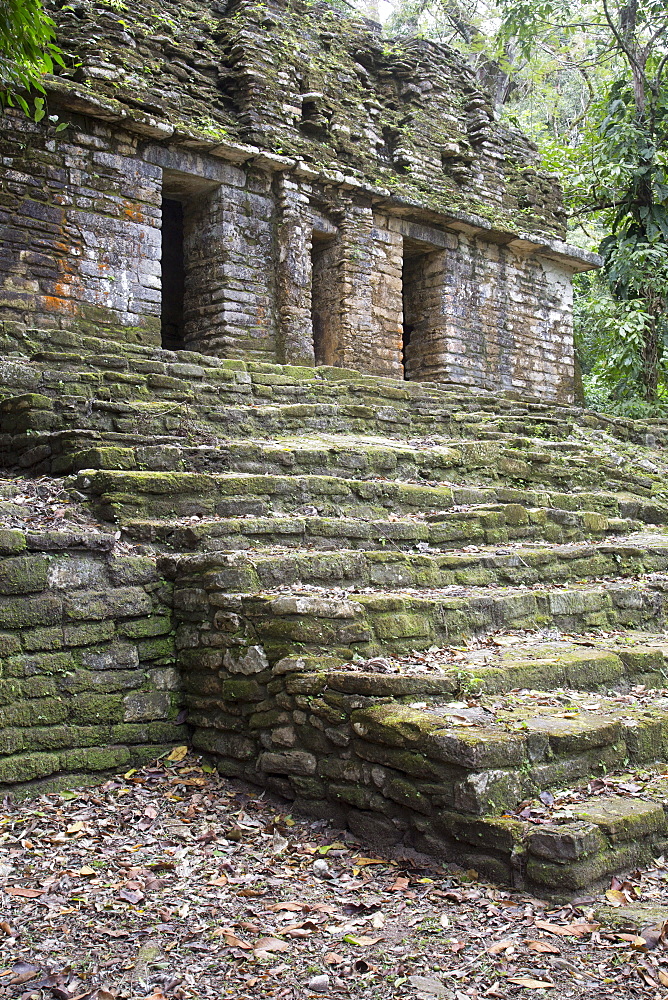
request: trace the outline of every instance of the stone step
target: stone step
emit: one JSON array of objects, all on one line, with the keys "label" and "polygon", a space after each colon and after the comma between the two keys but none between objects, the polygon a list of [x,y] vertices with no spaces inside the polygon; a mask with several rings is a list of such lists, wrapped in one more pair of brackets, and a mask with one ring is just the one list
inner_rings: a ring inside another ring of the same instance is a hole
[{"label": "stone step", "polygon": [[471,552],[450,553],[382,551],[291,552],[217,553],[188,557],[188,571],[200,574],[205,581],[214,580],[219,589],[227,593],[252,594],[279,587],[310,586],[356,590],[368,588],[448,591],[474,587],[512,587],[556,584],[608,577],[613,579],[661,574],[668,570],[668,534],[644,534],[604,543],[557,546],[519,545],[507,550],[484,548]]},{"label": "stone step", "polygon": [[[625,489],[637,494],[651,496],[653,482],[644,475],[617,475],[613,484],[606,466],[597,455],[588,455],[585,449],[578,461],[553,459],[540,449],[523,450],[514,442],[459,441],[455,444],[417,448],[395,446],[377,441],[360,442],[323,440],[313,436],[308,443],[297,443],[284,439],[276,439],[270,444],[262,442],[220,442],[213,446],[186,447],[173,442],[144,444],[137,448],[111,447],[90,447],[53,463],[58,474],[89,469],[106,469],[204,472],[216,474],[227,472],[278,475],[307,475],[388,479],[419,483],[460,482],[475,485],[503,481],[511,477],[536,487],[561,488],[577,484],[578,488],[606,488]],[[656,476],[656,482],[662,484],[663,478]]]},{"label": "stone step", "polygon": [[[423,407],[414,404],[407,410],[380,398],[370,403],[319,400],[314,402],[268,405],[232,400],[226,406],[218,389],[209,404],[203,396],[187,403],[159,398],[118,402],[67,395],[54,400],[37,392],[5,399],[0,405],[0,457],[5,464],[17,464],[41,472],[71,472],[71,456],[94,445],[108,449],[120,446],[138,451],[155,435],[174,438],[172,443],[185,448],[195,435],[201,441],[220,438],[220,448],[236,437],[260,442],[310,430],[315,437],[324,434],[374,436],[383,441],[397,438],[419,449],[477,436],[478,424],[469,424],[460,413],[454,418],[449,408],[431,402]],[[540,418],[523,417],[520,426],[507,429],[501,419],[493,433],[488,427],[478,438],[483,442],[506,442],[509,447],[539,452],[544,442],[542,462],[549,461],[553,433]],[[195,447],[185,461],[198,461],[194,468],[202,468],[202,461],[218,462],[213,448],[199,456]],[[117,457],[125,466],[146,463],[143,455],[126,453]],[[104,462],[115,460],[109,449]],[[570,432],[570,423],[561,430],[564,436]]]},{"label": "stone step", "polygon": [[[502,392],[464,391],[455,387],[364,376],[352,371],[324,367],[311,369],[214,358],[192,352],[173,352],[131,344],[111,344],[106,340],[64,331],[33,331],[24,334],[25,357],[14,353],[1,362],[0,380],[4,396],[20,393],[39,393],[56,400],[71,392],[86,398],[139,399],[190,400],[199,405],[209,397],[212,406],[219,404],[221,392],[234,394],[225,400],[229,404],[237,393],[237,403],[295,402],[330,398],[333,402],[351,394],[351,400],[359,405],[365,395],[374,406],[400,407],[407,411],[425,405],[425,413],[439,403],[444,407],[439,419],[458,411],[480,425],[480,437],[494,433],[501,420],[519,418],[513,425],[521,434],[536,415],[541,417],[542,430],[536,436],[564,436],[573,420],[617,438],[644,444],[665,443],[668,439],[668,422],[660,420],[632,420],[585,412],[572,407],[545,404],[537,398]],[[17,343],[9,341],[7,351],[16,352]]]},{"label": "stone step", "polygon": [[371,403],[377,406],[397,405],[401,408],[434,406],[446,414],[458,409],[462,420],[478,406],[486,407],[487,413],[472,415],[472,421],[483,419],[493,422],[505,413],[530,420],[540,417],[544,428],[558,433],[568,426],[569,408],[552,407],[537,400],[529,400],[521,404],[491,393],[469,393],[425,382],[407,382],[364,375],[350,370],[324,367],[302,368],[220,359],[184,352],[178,355],[152,350],[143,361],[102,351],[83,356],[41,351],[29,360],[11,360],[4,371],[4,396],[16,395],[11,390],[36,393],[57,400],[63,396],[113,402],[163,400],[189,402],[215,406],[219,401],[255,404],[308,403],[324,399],[334,402]]},{"label": "stone step", "polygon": [[[654,634],[630,630],[614,635],[588,634],[579,639],[565,638],[545,639],[545,629],[530,633],[526,631],[494,633],[464,643],[394,656],[386,655],[344,662],[328,653],[285,657],[274,665],[274,674],[302,673],[303,694],[318,695],[325,691],[338,692],[353,697],[385,699],[403,703],[463,699],[468,703],[483,696],[503,694],[523,688],[544,693],[556,691],[556,702],[571,707],[576,692],[628,692],[632,690],[663,688],[668,680],[668,641],[664,633]],[[497,699],[487,703],[498,707]],[[194,671],[202,680],[202,672]]]},{"label": "stone step", "polygon": [[[187,351],[173,352],[152,347],[115,342],[65,331],[46,331],[34,330],[25,332],[22,356],[16,353],[17,343],[8,344],[6,354],[12,354],[3,373],[3,387],[16,386],[40,392],[40,380],[45,387],[60,380],[62,385],[76,381],[78,375],[102,375],[108,384],[129,384],[131,375],[141,387],[143,378],[160,377],[173,379],[173,391],[192,394],[192,384],[218,380],[221,370],[242,373],[240,381],[274,387],[278,393],[298,390],[305,381],[348,383],[351,389],[358,387],[377,395],[380,386],[419,396],[436,394],[441,398],[459,402],[462,409],[480,408],[496,414],[505,410],[528,413],[535,408],[544,412],[548,420],[554,420],[559,413],[568,414],[569,407],[546,404],[536,397],[522,397],[516,393],[500,393],[440,384],[412,382],[362,374],[351,370],[327,367],[307,368],[232,359],[221,359]],[[157,384],[148,388],[153,389],[162,387]]]},{"label": "stone step", "polygon": [[[662,577],[528,588],[457,588],[426,590],[373,590],[363,593],[343,593],[339,590],[307,586],[269,590],[258,593],[227,593],[218,586],[215,574],[204,574],[184,556],[178,563],[174,594],[175,614],[193,623],[195,637],[205,627],[205,646],[213,635],[219,648],[214,653],[222,665],[224,649],[232,671],[243,671],[249,651],[259,649],[266,662],[273,663],[287,656],[330,654],[344,660],[402,654],[461,641],[503,629],[557,629],[568,634],[602,630],[632,629],[663,630],[665,622],[667,582]],[[162,564],[163,572],[173,575],[173,560],[169,556]],[[182,657],[190,664],[186,649]]]},{"label": "stone step", "polygon": [[[333,405],[352,416],[369,417],[375,408],[391,418],[393,410],[402,415],[407,423],[421,420],[434,426],[451,418],[456,424],[483,432],[503,431],[513,434],[526,434],[528,426],[540,437],[557,440],[567,437],[573,429],[574,412],[566,408],[562,414],[545,404],[519,405],[494,396],[494,405],[478,413],[475,399],[448,391],[432,383],[408,383],[384,379],[374,380],[343,369],[298,369],[300,378],[290,378],[283,374],[241,370],[229,362],[221,361],[218,367],[198,370],[194,365],[177,365],[180,377],[154,373],[108,371],[109,358],[93,358],[93,371],[64,371],[59,367],[51,371],[37,364],[23,370],[21,379],[8,373],[4,388],[2,413],[15,416],[30,404],[36,409],[47,409],[47,400],[65,421],[84,406],[123,410],[131,405],[161,402],[196,408],[197,412],[215,411],[222,406],[265,406],[269,407]],[[12,381],[17,392],[10,391]]]},{"label": "stone step", "polygon": [[548,507],[526,507],[520,504],[487,504],[468,510],[444,511],[430,517],[390,515],[383,520],[369,520],[301,515],[252,516],[212,519],[195,517],[183,520],[137,520],[124,522],[124,532],[133,540],[179,551],[218,551],[253,550],[275,546],[324,550],[338,549],[403,551],[411,548],[447,551],[463,546],[501,544],[511,541],[543,540],[559,544],[612,535],[623,536],[639,530],[642,521],[613,517],[590,511],[569,511]]},{"label": "stone step", "polygon": [[598,488],[629,491],[643,497],[661,493],[666,471],[655,465],[653,470],[612,468],[606,458],[583,443],[576,455],[550,451],[549,443],[527,438],[498,438],[494,440],[446,439],[413,440],[403,445],[386,438],[337,435],[312,430],[307,441],[276,435],[268,440],[252,440],[249,432],[242,441],[219,438],[210,430],[200,428],[191,435],[213,442],[195,446],[177,429],[169,431],[162,413],[159,426],[152,434],[125,434],[94,429],[0,435],[0,461],[34,474],[62,475],[85,469],[267,473],[396,478],[411,481],[490,483],[506,479],[547,488]]},{"label": "stone step", "polygon": [[388,480],[368,480],[316,475],[269,475],[89,470],[80,473],[72,479],[72,487],[88,496],[97,515],[108,521],[148,520],[214,516],[235,517],[250,515],[264,517],[278,513],[369,520],[386,519],[389,515],[426,514],[436,524],[456,506],[489,503],[518,504],[517,522],[529,523],[528,507],[553,508],[568,512],[588,512],[610,517],[631,518],[651,525],[668,522],[668,506],[665,502],[627,494],[602,491],[569,492],[523,489],[415,484]]},{"label": "stone step", "polygon": [[87,469],[173,471],[220,474],[225,472],[278,475],[282,474],[394,479],[420,484],[445,482],[477,485],[513,481],[534,489],[624,491],[641,498],[664,500],[665,470],[656,465],[650,474],[643,469],[611,470],[605,458],[581,446],[579,457],[551,455],[545,445],[529,439],[484,441],[457,439],[444,443],[415,441],[401,445],[387,439],[310,433],[308,442],[277,436],[270,441],[216,439],[209,431],[199,436],[215,440],[215,444],[191,445],[176,433],[164,434],[162,430],[151,435],[125,435],[87,430],[22,435],[19,443],[16,436],[0,436],[0,462],[8,466],[18,464],[21,473],[63,475]]},{"label": "stone step", "polygon": [[[622,697],[578,691],[513,691],[503,696],[452,701],[462,682],[453,668],[439,676],[370,674],[329,668],[300,655],[278,662],[272,670],[256,656],[253,669],[235,675],[229,658],[224,679],[217,679],[214,660],[205,657],[186,677],[195,746],[216,756],[220,771],[262,783],[312,814],[343,820],[368,841],[400,842],[520,887],[559,895],[591,887],[616,870],[648,861],[668,843],[664,807],[668,782],[662,768],[648,780],[647,766],[665,758],[668,742],[668,692],[657,693],[650,702],[638,686]],[[566,643],[536,647],[537,660],[583,680],[639,679],[638,667],[665,665],[666,638],[655,645],[640,642],[630,650],[581,649]],[[643,765],[644,787],[632,784],[633,774],[611,781],[610,771]],[[607,797],[571,789],[597,778]],[[514,678],[508,662],[507,680]]]},{"label": "stone step", "polygon": [[453,480],[478,483],[512,477],[534,484],[577,486],[581,488],[609,484],[612,474],[617,487],[648,494],[654,484],[662,487],[665,480],[662,471],[650,474],[645,470],[612,471],[606,459],[582,443],[578,448],[577,455],[554,453],[544,443],[528,438],[499,439],[487,441],[463,438],[401,444],[382,438],[313,434],[308,439],[277,436],[271,442],[246,439],[242,441],[220,439],[212,444],[191,445],[179,438],[158,442],[147,439],[138,445],[88,446],[73,452],[76,442],[68,441],[66,454],[72,459],[64,463],[61,456],[53,471],[60,473],[93,468],[191,471],[219,473],[228,471],[279,475],[285,473],[364,478],[377,477],[418,481],[447,482]]}]

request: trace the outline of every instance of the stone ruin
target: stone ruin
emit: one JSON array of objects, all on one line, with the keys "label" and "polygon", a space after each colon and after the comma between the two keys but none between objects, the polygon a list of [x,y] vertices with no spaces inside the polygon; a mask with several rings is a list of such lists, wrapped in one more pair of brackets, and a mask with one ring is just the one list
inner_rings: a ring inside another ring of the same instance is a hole
[{"label": "stone ruin", "polygon": [[[188,739],[224,774],[264,785],[310,814],[345,824],[370,843],[402,843],[537,893],[576,893],[668,849],[666,642],[668,423],[605,417],[573,406],[570,276],[597,260],[562,243],[564,216],[555,179],[541,171],[528,140],[497,121],[469,71],[450,50],[423,40],[385,41],[375,26],[320,3],[162,4],[159,17],[148,5],[74,0],[54,10],[68,69],[48,82],[48,115],[38,124],[10,111],[3,116],[0,488],[0,791],[31,795],[141,763]],[[54,526],[26,512],[30,500],[61,483],[70,497]]]},{"label": "stone ruin", "polygon": [[18,115],[5,115],[1,153],[6,165],[3,210],[5,254],[0,265],[3,313],[18,324],[84,329],[107,338],[269,363],[346,367],[366,374],[531,392],[568,402],[573,394],[571,274],[596,266],[596,257],[563,243],[565,216],[556,179],[539,168],[536,150],[522,135],[499,122],[472,74],[453,51],[422,39],[393,44],[381,38],[380,27],[319,3],[253,2],[167,4],[157,15],[150,4],[94,3],[76,1],[55,10],[69,69],[49,84],[49,116],[37,125]]}]

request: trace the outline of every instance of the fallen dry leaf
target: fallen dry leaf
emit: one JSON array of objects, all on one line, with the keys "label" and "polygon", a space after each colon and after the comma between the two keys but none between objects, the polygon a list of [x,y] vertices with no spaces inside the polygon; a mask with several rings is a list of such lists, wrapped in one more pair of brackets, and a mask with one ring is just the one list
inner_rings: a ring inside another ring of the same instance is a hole
[{"label": "fallen dry leaf", "polygon": [[118,897],[124,901],[134,905],[136,905],[145,898],[143,892],[137,890],[127,889],[121,889],[118,894]]},{"label": "fallen dry leaf", "polygon": [[556,984],[544,980],[540,980],[525,976],[521,976],[517,977],[512,977],[507,979],[507,982],[522,986],[529,989],[534,989],[555,988]]},{"label": "fallen dry leaf", "polygon": [[373,865],[392,865],[396,866],[396,862],[385,859],[362,857],[356,857],[352,859],[352,864],[356,867],[363,867]]},{"label": "fallen dry leaf", "polygon": [[254,943],[254,950],[264,952],[285,952],[290,950],[290,946],[288,942],[272,937],[263,937]]},{"label": "fallen dry leaf", "polygon": [[616,889],[611,889],[606,891],[606,898],[611,905],[616,907],[624,905],[628,905],[629,900],[624,892]]},{"label": "fallen dry leaf", "polygon": [[228,879],[226,875],[222,874],[222,875],[216,878],[210,879],[207,884],[213,886],[220,887],[224,886],[228,884]]},{"label": "fallen dry leaf", "polygon": [[405,891],[409,886],[409,879],[404,877],[398,877],[393,884],[393,885],[388,888],[388,891],[397,892]]},{"label": "fallen dry leaf", "polygon": [[514,942],[508,939],[505,939],[492,945],[487,949],[487,953],[493,955],[497,955],[504,952],[514,945]]},{"label": "fallen dry leaf", "polygon": [[581,922],[575,922],[565,925],[559,925],[544,921],[539,920],[535,920],[534,926],[539,929],[558,936],[573,936],[580,937],[593,932],[598,929],[600,925]]},{"label": "fallen dry leaf", "polygon": [[18,887],[4,887],[4,892],[11,896],[27,898],[35,898],[44,894],[47,890],[38,890],[30,888]]},{"label": "fallen dry leaf", "polygon": [[345,942],[359,946],[365,946],[369,947],[384,939],[381,937],[371,937],[363,935],[357,936],[350,934],[346,934],[343,939]]},{"label": "fallen dry leaf", "polygon": [[529,950],[537,953],[554,954],[558,955],[561,954],[560,949],[546,941],[542,940],[528,940],[526,943]]},{"label": "fallen dry leaf", "polygon": [[220,936],[224,937],[226,945],[230,947],[235,947],[246,950],[252,950],[253,946],[236,936],[232,930],[225,928],[214,930],[213,936]]}]

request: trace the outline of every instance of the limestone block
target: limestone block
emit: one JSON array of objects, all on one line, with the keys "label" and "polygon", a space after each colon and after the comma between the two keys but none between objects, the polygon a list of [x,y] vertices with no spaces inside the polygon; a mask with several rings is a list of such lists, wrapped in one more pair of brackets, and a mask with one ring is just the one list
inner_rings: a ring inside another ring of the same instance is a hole
[{"label": "limestone block", "polygon": [[136,691],[124,697],[124,712],[123,717],[125,722],[146,721],[168,717],[171,706],[171,699],[169,693],[160,691],[148,692]]},{"label": "limestone block", "polygon": [[264,772],[268,773],[304,776],[311,776],[316,773],[317,765],[317,760],[314,755],[305,751],[294,750],[282,752],[264,752],[258,759],[258,769]]}]

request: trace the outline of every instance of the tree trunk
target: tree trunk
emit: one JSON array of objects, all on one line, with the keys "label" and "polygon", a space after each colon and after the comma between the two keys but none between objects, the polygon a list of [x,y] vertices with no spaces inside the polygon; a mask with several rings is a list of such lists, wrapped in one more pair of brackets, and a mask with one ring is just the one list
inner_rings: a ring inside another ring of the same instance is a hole
[{"label": "tree trunk", "polygon": [[657,397],[659,355],[658,334],[658,320],[664,306],[663,300],[654,293],[646,292],[645,298],[651,318],[645,331],[642,355],[642,363],[641,380],[643,387],[645,400],[649,402],[655,401]]}]

